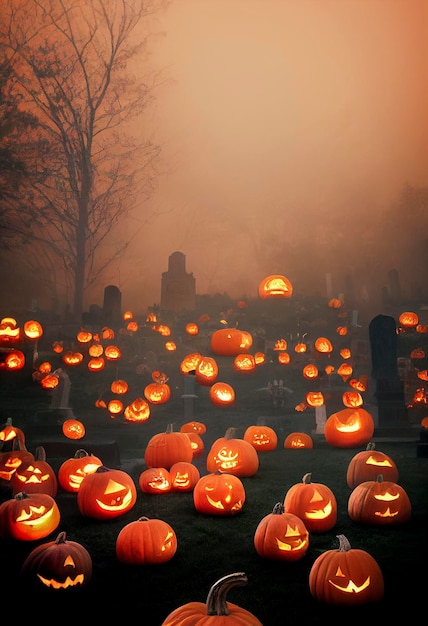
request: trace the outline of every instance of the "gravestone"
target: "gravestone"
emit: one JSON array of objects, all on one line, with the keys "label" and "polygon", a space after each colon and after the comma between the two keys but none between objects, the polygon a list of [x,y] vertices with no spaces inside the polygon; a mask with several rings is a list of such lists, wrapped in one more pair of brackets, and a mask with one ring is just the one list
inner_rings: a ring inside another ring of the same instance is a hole
[{"label": "gravestone", "polygon": [[381,314],[372,319],[369,325],[369,334],[371,350],[372,376],[376,384],[376,390],[375,394],[378,407],[378,424],[382,427],[391,427],[408,425],[408,418],[403,384],[398,375],[398,342],[395,318]]},{"label": "gravestone", "polygon": [[105,287],[104,293],[103,310],[104,322],[110,324],[114,326],[121,323],[121,293],[118,287],[113,285]]}]

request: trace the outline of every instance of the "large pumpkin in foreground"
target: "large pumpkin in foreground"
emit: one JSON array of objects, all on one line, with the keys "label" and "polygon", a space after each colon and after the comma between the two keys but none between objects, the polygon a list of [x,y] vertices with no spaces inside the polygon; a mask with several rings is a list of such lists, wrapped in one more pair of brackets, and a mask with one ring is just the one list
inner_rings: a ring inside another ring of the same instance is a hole
[{"label": "large pumpkin in foreground", "polygon": [[47,494],[38,493],[28,494],[20,492],[11,499],[4,501],[0,506],[0,537],[26,541],[33,541],[46,537],[58,527],[60,520],[60,511],[53,497]]},{"label": "large pumpkin in foreground", "polygon": [[327,442],[334,447],[343,448],[351,448],[366,445],[370,442],[374,432],[374,421],[372,416],[369,412],[359,406],[358,408],[346,408],[330,415],[326,421],[324,427],[324,435]]},{"label": "large pumpkin in foreground", "polygon": [[311,595],[318,601],[331,605],[343,605],[350,606],[376,602],[382,600],[384,595],[384,583],[382,571],[374,558],[366,551],[352,548],[347,538],[343,535],[339,535],[339,548],[325,551],[314,562],[309,573],[309,586]]},{"label": "large pumpkin in foreground", "polygon": [[225,576],[212,585],[209,591],[206,602],[190,602],[179,607],[170,613],[162,623],[161,626],[228,626],[263,626],[261,622],[250,612],[241,607],[226,600],[227,595],[232,587],[237,586],[247,585],[248,579],[245,573],[239,572]]}]

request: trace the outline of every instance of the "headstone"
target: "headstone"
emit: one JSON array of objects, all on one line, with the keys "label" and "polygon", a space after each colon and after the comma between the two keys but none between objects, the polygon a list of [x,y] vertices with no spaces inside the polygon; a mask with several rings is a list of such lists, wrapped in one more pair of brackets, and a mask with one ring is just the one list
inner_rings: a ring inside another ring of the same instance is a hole
[{"label": "headstone", "polygon": [[395,318],[385,315],[378,315],[369,323],[369,334],[371,350],[372,376],[376,383],[376,397],[378,408],[378,420],[379,426],[402,426],[408,423],[408,419],[403,386],[398,374],[398,342]]},{"label": "headstone", "polygon": [[315,415],[316,425],[315,434],[324,434],[324,430],[326,421],[326,407],[327,406],[323,405],[319,407],[315,407]]},{"label": "headstone", "polygon": [[103,311],[104,321],[109,324],[113,325],[120,324],[121,320],[121,293],[118,287],[113,285],[110,285],[105,288],[104,293]]},{"label": "headstone", "polygon": [[189,374],[184,377],[184,392],[181,397],[183,398],[184,402],[184,417],[186,421],[192,421],[194,418],[194,402],[197,397],[195,393],[195,378],[193,374]]}]

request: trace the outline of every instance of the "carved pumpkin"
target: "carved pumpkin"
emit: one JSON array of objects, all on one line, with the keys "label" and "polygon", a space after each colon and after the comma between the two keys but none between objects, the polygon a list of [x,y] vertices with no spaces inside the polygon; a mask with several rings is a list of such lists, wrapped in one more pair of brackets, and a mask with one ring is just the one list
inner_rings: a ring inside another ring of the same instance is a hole
[{"label": "carved pumpkin", "polygon": [[209,397],[212,404],[216,407],[221,407],[228,406],[234,403],[235,399],[235,392],[233,386],[225,382],[215,382],[210,388],[209,393]]},{"label": "carved pumpkin", "polygon": [[[188,432],[185,434],[190,438],[193,454],[193,459],[201,458],[204,454],[205,450],[205,445],[203,440],[199,434],[195,432]],[[182,432],[184,431],[179,431]]]},{"label": "carved pumpkin", "polygon": [[342,307],[342,301],[339,299],[334,297],[330,299],[328,303],[329,308],[331,308],[338,309]]},{"label": "carved pumpkin", "polygon": [[384,481],[380,473],[376,480],[371,480],[358,484],[351,493],[348,500],[348,515],[353,521],[364,524],[388,526],[406,523],[411,520],[411,503],[408,495],[403,487],[392,481]]},{"label": "carved pumpkin", "polygon": [[83,360],[83,354],[77,351],[73,351],[69,350],[62,354],[62,360],[65,365],[72,367],[78,366]]},{"label": "carved pumpkin", "polygon": [[254,545],[257,552],[262,558],[286,561],[293,561],[300,560],[307,552],[309,545],[309,533],[302,519],[291,513],[285,513],[282,503],[278,502],[273,508],[272,512],[264,517],[259,523],[254,534]]},{"label": "carved pumpkin", "polygon": [[334,447],[347,448],[358,447],[369,444],[374,432],[374,420],[370,413],[365,410],[361,407],[356,408],[345,408],[329,416],[326,421],[324,427],[324,435],[327,442]]},{"label": "carved pumpkin", "polygon": [[211,386],[216,380],[218,376],[218,365],[216,361],[213,357],[201,356],[195,370],[195,379],[198,384],[207,386]]},{"label": "carved pumpkin", "polygon": [[92,560],[90,554],[82,544],[74,541],[67,540],[65,532],[61,532],[54,541],[50,541],[36,546],[28,555],[21,568],[20,574],[23,580],[38,586],[42,586],[54,589],[63,589],[86,586],[92,578]]},{"label": "carved pumpkin", "polygon": [[254,447],[247,441],[243,439],[235,438],[235,428],[229,428],[224,436],[214,441],[207,455],[206,466],[208,472],[225,472],[240,477],[246,477],[253,476],[258,471],[259,465],[259,460],[258,455]]},{"label": "carved pumpkin", "polygon": [[170,469],[170,473],[172,484],[172,491],[177,492],[191,492],[200,478],[200,473],[198,468],[192,463],[182,461],[173,464]]},{"label": "carved pumpkin", "polygon": [[117,379],[111,382],[110,388],[112,392],[119,395],[123,395],[127,393],[129,388],[128,384],[125,380],[121,379]]},{"label": "carved pumpkin", "polygon": [[254,372],[256,365],[255,357],[253,355],[244,353],[245,354],[239,354],[235,356],[233,363],[233,370],[236,372],[242,372],[246,373],[250,372]]},{"label": "carved pumpkin", "polygon": [[324,405],[325,401],[324,394],[320,391],[310,391],[306,393],[305,398],[306,404],[314,408],[319,407]]},{"label": "carved pumpkin", "polygon": [[113,399],[109,401],[107,405],[107,409],[111,416],[114,417],[120,414],[124,411],[124,406],[123,402],[119,399]]},{"label": "carved pumpkin", "polygon": [[363,402],[363,398],[359,392],[355,390],[347,390],[342,395],[342,401],[345,407],[350,408],[356,408],[362,406]]},{"label": "carved pumpkin", "polygon": [[81,483],[77,496],[77,502],[80,513],[84,516],[95,519],[110,519],[118,517],[130,511],[136,503],[137,497],[136,487],[132,478],[128,473],[118,469],[111,469],[101,465],[94,473],[88,474]]},{"label": "carved pumpkin", "polygon": [[302,519],[309,532],[318,533],[327,532],[335,526],[337,519],[337,502],[334,494],[328,486],[322,483],[311,483],[311,474],[308,473],[303,476],[302,482],[291,486],[286,493],[284,500],[284,511],[295,514]]},{"label": "carved pumpkin", "polygon": [[196,484],[193,491],[193,498],[195,509],[200,513],[211,515],[223,516],[234,515],[241,511],[245,502],[246,495],[244,486],[240,478],[232,474],[215,472],[207,474],[201,477]]},{"label": "carved pumpkin", "polygon": [[23,327],[23,331],[25,336],[30,339],[40,339],[43,335],[43,328],[40,322],[36,320],[29,320],[24,323]]},{"label": "carved pumpkin", "polygon": [[287,352],[282,351],[277,353],[277,362],[280,364],[285,365],[290,363],[291,359],[290,354]]},{"label": "carved pumpkin", "polygon": [[0,431],[0,450],[6,444],[16,438],[25,444],[25,433],[21,428],[14,426],[12,422],[12,418],[7,418],[6,422]]},{"label": "carved pumpkin", "polygon": [[17,371],[22,369],[25,367],[26,359],[25,354],[21,350],[15,349],[10,349],[6,354],[4,358],[0,363],[0,369]]},{"label": "carved pumpkin", "polygon": [[338,535],[340,548],[323,552],[314,562],[310,570],[309,579],[309,589],[313,598],[329,605],[359,605],[381,601],[384,595],[384,583],[382,571],[374,558],[366,551],[352,548],[347,538],[343,535]]},{"label": "carved pumpkin", "polygon": [[213,332],[211,336],[211,349],[214,355],[219,356],[237,356],[238,354],[245,353],[252,347],[252,337],[250,333],[236,328],[227,328],[225,329],[219,329]]},{"label": "carved pumpkin", "polygon": [[[40,380],[41,387],[44,389],[55,389],[59,384],[59,377],[55,372],[51,374],[42,375],[42,376]],[[33,376],[35,375],[34,373]]]},{"label": "carved pumpkin", "polygon": [[148,384],[144,389],[144,395],[146,399],[152,404],[158,405],[165,403],[170,399],[171,395],[171,390],[168,384],[167,385],[168,377],[164,373],[156,371],[152,372],[152,381],[154,382]]},{"label": "carved pumpkin", "polygon": [[309,448],[313,448],[313,442],[312,438],[309,434],[302,432],[292,432],[287,435],[284,441],[284,448],[298,449]]},{"label": "carved pumpkin", "polygon": [[35,451],[34,460],[22,463],[17,469],[13,475],[11,480],[12,494],[14,496],[23,490],[26,494],[39,493],[46,493],[55,499],[58,491],[58,482],[56,474],[52,466],[47,462],[45,450],[43,446],[38,446]]},{"label": "carved pumpkin", "polygon": [[15,437],[12,441],[11,449],[0,453],[0,479],[6,481],[10,481],[17,468],[24,462],[30,462],[34,461],[34,455],[26,449],[24,442]]},{"label": "carved pumpkin", "polygon": [[151,415],[151,411],[150,404],[143,398],[137,397],[127,406],[125,407],[123,415],[125,419],[130,422],[144,422],[148,420]]},{"label": "carved pumpkin", "polygon": [[331,342],[328,338],[321,336],[315,340],[314,345],[315,349],[320,353],[327,354],[331,353],[333,350],[333,346]]},{"label": "carved pumpkin", "polygon": [[349,385],[355,390],[359,392],[365,392],[367,389],[367,380],[365,380],[365,377],[361,376],[357,379],[352,377],[349,381]]},{"label": "carved pumpkin", "polygon": [[346,478],[349,489],[353,489],[360,483],[371,480],[376,480],[378,475],[382,474],[385,480],[394,482],[398,482],[399,478],[399,474],[397,466],[391,457],[383,452],[375,449],[375,442],[370,442],[365,450],[358,453],[353,456],[348,464]]},{"label": "carved pumpkin", "polygon": [[197,323],[196,323],[190,322],[192,323],[187,323],[185,327],[185,331],[188,335],[195,336],[199,334],[199,328]]},{"label": "carved pumpkin", "polygon": [[102,344],[98,343],[94,343],[89,347],[88,352],[89,356],[91,357],[98,358],[102,356],[104,351]]},{"label": "carved pumpkin", "polygon": [[78,342],[84,344],[90,343],[92,341],[93,337],[92,332],[88,330],[82,329],[77,333],[76,337]]},{"label": "carved pumpkin", "polygon": [[353,370],[352,366],[348,363],[344,362],[339,366],[337,370],[337,374],[342,378],[343,382],[346,382],[351,375],[353,371]]},{"label": "carved pumpkin", "polygon": [[60,466],[58,470],[58,482],[61,488],[70,493],[77,493],[79,490],[83,479],[89,474],[94,473],[97,469],[103,465],[101,459],[94,455],[90,454],[83,449],[78,449],[75,453],[74,457],[65,460]]},{"label": "carved pumpkin", "polygon": [[260,299],[265,299],[290,298],[293,293],[293,287],[289,279],[282,275],[277,274],[267,276],[259,283],[258,294]]},{"label": "carved pumpkin", "polygon": [[401,325],[405,328],[414,328],[418,325],[419,321],[418,314],[412,311],[406,311],[402,313],[401,313],[398,320]]},{"label": "carved pumpkin", "polygon": [[250,612],[237,605],[230,602],[226,601],[227,595],[232,587],[247,584],[248,580],[247,576],[243,573],[239,572],[228,575],[218,580],[210,589],[207,598],[206,603],[198,602],[191,602],[179,607],[170,613],[162,623],[161,626],[184,626],[216,624],[223,626],[223,624],[230,624],[230,626],[263,626],[259,620]]},{"label": "carved pumpkin", "polygon": [[115,345],[111,344],[107,346],[106,346],[104,350],[104,354],[107,360],[112,361],[116,361],[122,358],[122,353],[119,347]]},{"label": "carved pumpkin", "polygon": [[177,548],[177,539],[176,534],[172,527],[166,522],[160,519],[153,519],[143,516],[137,520],[129,523],[121,529],[117,537],[116,542],[116,554],[117,558],[121,563],[129,565],[154,565],[164,563],[172,559],[176,552]]},{"label": "carved pumpkin", "polygon": [[84,424],[80,421],[76,419],[68,419],[63,422],[62,427],[62,431],[65,436],[70,439],[78,440],[84,437],[86,432]]},{"label": "carved pumpkin", "polygon": [[190,353],[185,356],[180,365],[180,372],[183,374],[188,374],[191,372],[195,372],[199,362],[202,358],[202,354],[198,353]]},{"label": "carved pumpkin", "polygon": [[153,467],[142,471],[139,476],[138,484],[143,493],[157,494],[170,492],[172,487],[172,481],[170,473],[166,468],[160,467]]},{"label": "carved pumpkin", "polygon": [[180,428],[180,432],[191,433],[189,432],[194,432],[200,435],[205,434],[207,429],[206,425],[204,423],[196,421],[191,421],[183,424]]},{"label": "carved pumpkin", "polygon": [[105,362],[104,358],[102,356],[98,357],[94,357],[90,359],[87,363],[87,367],[89,371],[94,372],[102,371],[103,370],[105,366]]},{"label": "carved pumpkin", "polygon": [[45,537],[55,530],[59,524],[60,520],[60,512],[57,504],[52,496],[44,493],[39,493],[27,494],[21,491],[11,499],[4,501],[0,506],[0,537],[26,541],[34,541]]},{"label": "carved pumpkin", "polygon": [[168,469],[175,463],[179,461],[184,461],[191,462],[193,458],[193,451],[191,441],[187,433],[177,432],[173,430],[173,424],[168,424],[166,432],[158,433],[151,437],[146,447],[144,455],[144,460],[147,467],[164,467]]},{"label": "carved pumpkin", "polygon": [[312,363],[309,363],[303,367],[302,373],[304,377],[305,378],[310,380],[318,377],[319,371],[316,365]]},{"label": "carved pumpkin", "polygon": [[278,436],[273,428],[261,423],[255,425],[251,425],[245,430],[243,439],[252,445],[257,452],[268,452],[276,449],[278,441]]}]

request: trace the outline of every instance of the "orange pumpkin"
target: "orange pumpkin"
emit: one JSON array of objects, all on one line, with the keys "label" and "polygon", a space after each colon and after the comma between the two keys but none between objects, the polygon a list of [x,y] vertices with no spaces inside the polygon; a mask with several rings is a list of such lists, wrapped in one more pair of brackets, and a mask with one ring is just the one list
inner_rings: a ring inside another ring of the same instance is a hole
[{"label": "orange pumpkin", "polygon": [[12,418],[7,418],[6,422],[0,431],[0,449],[6,443],[11,441],[16,438],[25,444],[25,433],[21,428],[14,426],[12,422]]},{"label": "orange pumpkin", "polygon": [[278,441],[278,437],[274,429],[264,424],[258,424],[254,425],[251,425],[245,430],[243,439],[252,445],[257,452],[268,452],[276,449]]},{"label": "orange pumpkin", "polygon": [[212,404],[216,407],[223,407],[228,406],[234,403],[235,399],[235,392],[233,386],[228,383],[219,381],[213,384],[210,388],[209,393],[209,397]]},{"label": "orange pumpkin", "polygon": [[359,452],[352,457],[348,465],[346,476],[347,484],[350,489],[354,489],[360,483],[371,480],[376,480],[377,476],[381,473],[385,479],[394,482],[398,482],[399,478],[399,474],[397,466],[391,457],[383,452],[375,449],[375,442],[370,442],[367,446],[366,450]]},{"label": "orange pumpkin", "polygon": [[170,473],[166,468],[160,467],[153,467],[142,471],[139,476],[138,484],[143,493],[157,494],[170,492],[172,487],[172,482]]},{"label": "orange pumpkin", "polygon": [[167,562],[175,555],[177,548],[177,538],[174,529],[166,522],[160,519],[153,519],[143,516],[137,520],[129,523],[122,528],[117,537],[116,542],[116,555],[118,560],[122,563],[130,565],[154,565]]},{"label": "orange pumpkin", "polygon": [[65,460],[60,466],[58,470],[58,481],[61,488],[65,491],[72,493],[76,493],[79,491],[82,481],[87,475],[95,472],[103,464],[100,458],[92,454],[90,454],[83,449],[78,449],[73,457]]},{"label": "orange pumpkin", "polygon": [[259,460],[257,452],[249,442],[243,439],[235,438],[235,428],[229,428],[224,436],[214,441],[207,455],[206,466],[208,472],[225,472],[240,477],[247,477],[252,476],[258,471],[259,465]]},{"label": "orange pumpkin", "polygon": [[179,461],[184,461],[191,462],[193,459],[193,449],[190,439],[186,433],[178,432],[174,431],[173,424],[168,424],[166,431],[162,433],[158,433],[152,436],[146,447],[144,455],[144,460],[147,467],[164,467],[168,469],[175,463]]},{"label": "orange pumpkin", "polygon": [[334,447],[345,448],[351,448],[366,445],[370,442],[374,432],[374,420],[370,413],[360,407],[356,408],[346,408],[334,413],[327,418],[324,427],[324,435],[327,442]]},{"label": "orange pumpkin", "polygon": [[241,511],[245,502],[246,496],[245,488],[240,478],[232,474],[214,472],[202,476],[197,482],[193,490],[193,498],[195,509],[200,513],[209,515],[224,516],[235,515]]},{"label": "orange pumpkin", "polygon": [[309,533],[302,519],[291,513],[285,513],[282,503],[278,502],[273,508],[272,512],[267,515],[259,522],[254,535],[254,545],[258,555],[263,558],[284,561],[297,561],[304,557],[309,547]]},{"label": "orange pumpkin", "polygon": [[10,499],[3,502],[0,506],[0,537],[26,541],[34,541],[45,537],[55,530],[59,524],[60,520],[60,512],[58,506],[53,497],[45,493],[38,493],[28,494],[21,492]]},{"label": "orange pumpkin", "polygon": [[182,461],[173,464],[170,469],[170,473],[172,486],[172,491],[177,492],[191,492],[200,478],[200,473],[198,468],[192,463]]},{"label": "orange pumpkin", "polygon": [[302,482],[294,485],[289,488],[285,495],[284,502],[284,512],[293,513],[303,520],[309,532],[320,533],[329,531],[335,526],[337,519],[337,502],[334,494],[328,486],[322,483],[311,483],[311,474],[308,473],[303,476]]},{"label": "orange pumpkin", "polygon": [[284,448],[297,449],[309,449],[313,448],[313,442],[312,438],[309,434],[302,432],[292,432],[287,435],[284,441]]},{"label": "orange pumpkin", "polygon": [[24,462],[29,462],[34,461],[34,455],[26,449],[25,445],[19,438],[14,438],[12,441],[11,450],[2,452],[0,454],[0,479],[9,482],[17,468]]},{"label": "orange pumpkin", "polygon": [[215,358],[206,356],[201,356],[197,364],[195,371],[195,380],[198,384],[207,386],[211,386],[216,380],[218,376],[218,365]]},{"label": "orange pumpkin", "polygon": [[117,469],[111,469],[101,465],[95,472],[88,474],[82,482],[78,491],[77,498],[77,502],[80,513],[85,517],[102,520],[116,518],[129,512],[135,504],[137,499],[137,494],[136,487],[132,478],[127,472]]},{"label": "orange pumpkin", "polygon": [[62,427],[62,431],[65,436],[70,439],[77,440],[83,438],[85,435],[86,430],[84,424],[80,421],[76,419],[68,419],[63,422]]},{"label": "orange pumpkin", "polygon": [[226,329],[219,329],[213,332],[211,336],[211,349],[214,355],[219,356],[237,356],[238,354],[245,353],[252,347],[252,337],[250,333],[236,328],[228,328]]},{"label": "orange pumpkin", "polygon": [[376,480],[371,480],[358,484],[351,493],[348,500],[348,514],[351,519],[356,522],[371,525],[391,526],[409,522],[411,518],[412,507],[408,494],[402,486],[392,481],[384,481],[380,473]]},{"label": "orange pumpkin", "polygon": [[206,425],[204,423],[196,421],[191,421],[183,424],[180,428],[180,432],[191,433],[189,432],[194,432],[200,435],[205,434],[207,429]]},{"label": "orange pumpkin", "polygon": [[14,496],[20,492],[25,492],[26,494],[39,493],[46,493],[55,499],[58,491],[58,481],[54,468],[46,461],[46,453],[43,446],[38,446],[35,451],[34,460],[22,463],[17,469],[13,475],[11,480],[12,494]]},{"label": "orange pumpkin", "polygon": [[264,300],[265,299],[290,298],[293,293],[293,287],[289,279],[282,275],[279,274],[267,275],[259,284],[258,291],[259,298]]}]

